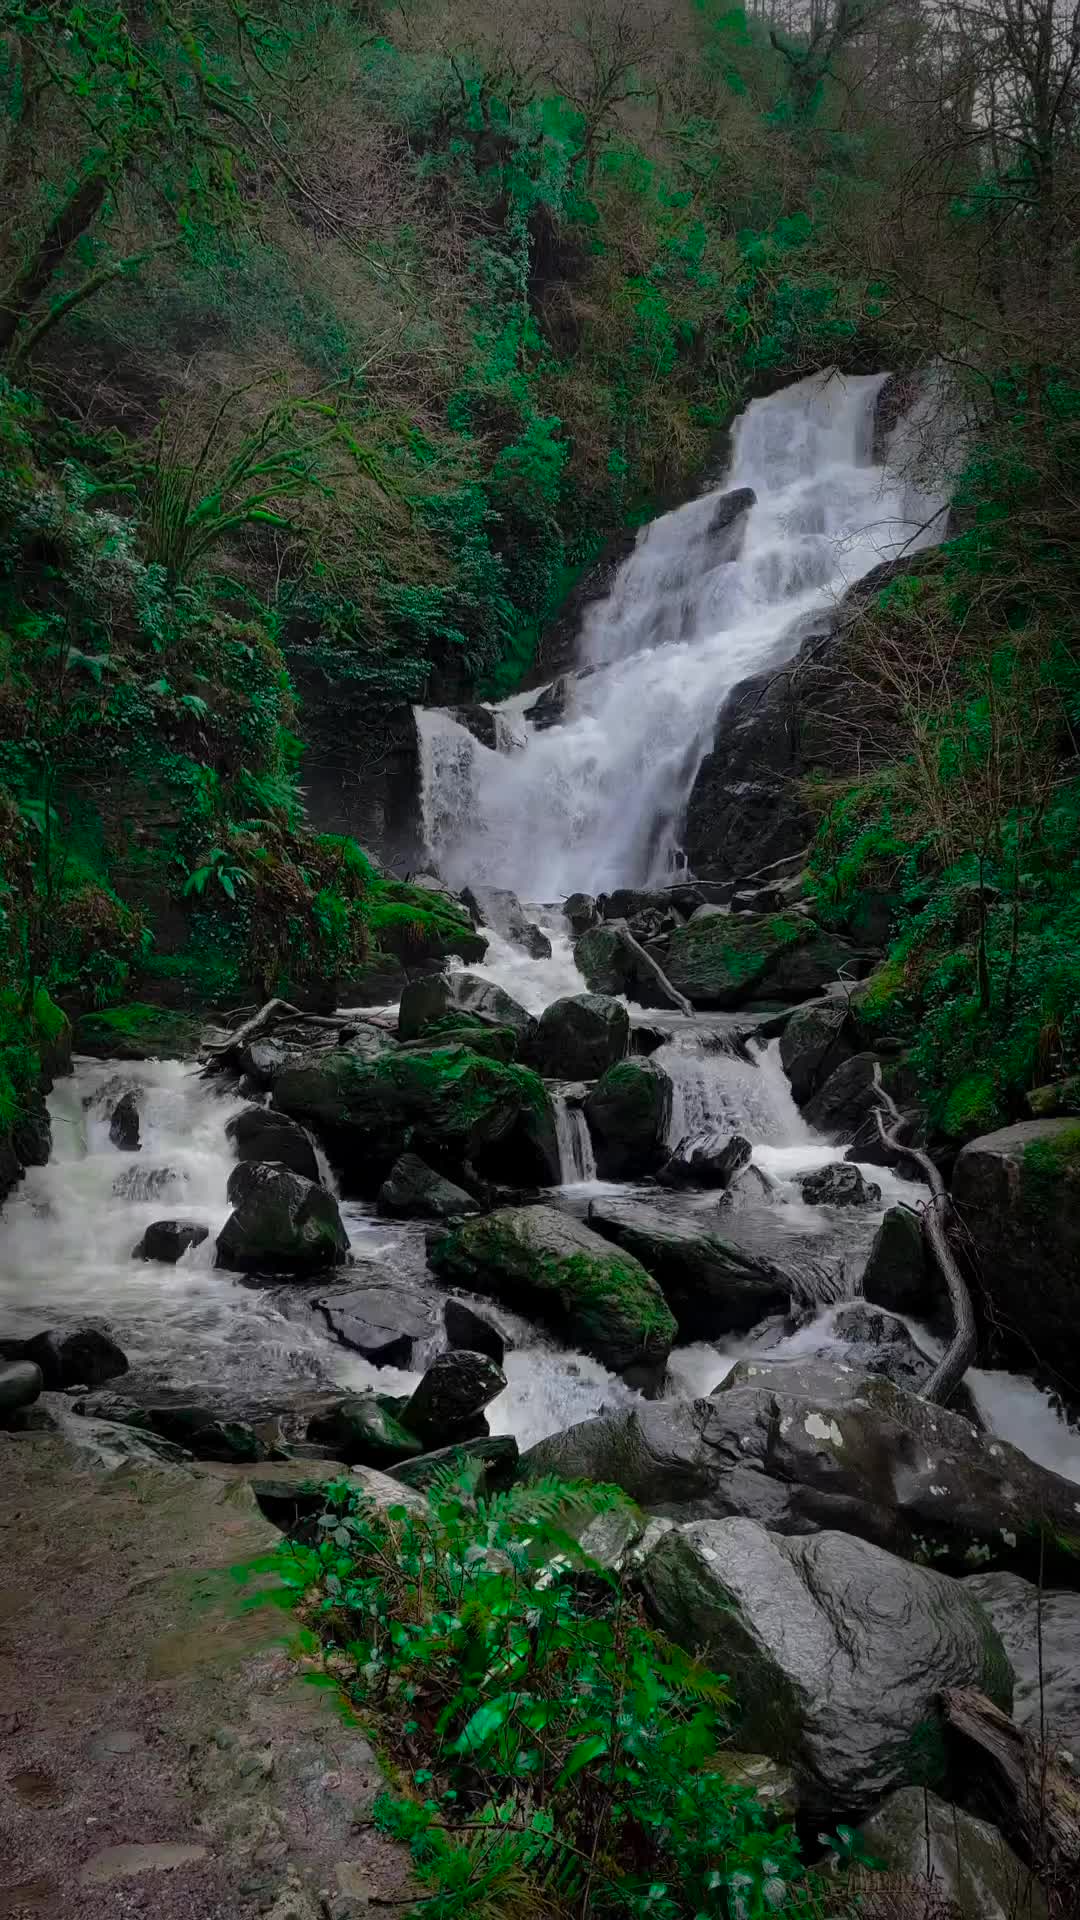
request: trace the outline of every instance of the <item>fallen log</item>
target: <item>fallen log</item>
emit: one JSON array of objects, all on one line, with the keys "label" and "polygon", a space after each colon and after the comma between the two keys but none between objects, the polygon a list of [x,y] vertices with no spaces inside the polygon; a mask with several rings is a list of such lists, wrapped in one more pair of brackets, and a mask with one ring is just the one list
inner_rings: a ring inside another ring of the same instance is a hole
[{"label": "fallen log", "polygon": [[218,1071],[234,1062],[235,1058],[250,1042],[271,1032],[280,1032],[298,1024],[303,1029],[332,1029],[343,1035],[355,1031],[355,1023],[338,1015],[325,1016],[306,1012],[279,998],[271,998],[251,1018],[218,1039],[204,1038],[201,1050],[209,1058],[203,1069],[204,1075]]},{"label": "fallen log", "polygon": [[[874,1065],[874,1083],[879,1105],[874,1117],[880,1139],[893,1155],[909,1160],[930,1189],[931,1201],[922,1216],[922,1233],[930,1260],[942,1276],[949,1298],[953,1320],[953,1336],[945,1352],[921,1389],[920,1397],[944,1406],[977,1355],[977,1330],[971,1294],[947,1239],[950,1198],[940,1171],[927,1153],[901,1140],[897,1131],[903,1120],[893,1100],[881,1085],[880,1066]],[[887,1128],[883,1114],[888,1114],[893,1124]]]},{"label": "fallen log", "polygon": [[1080,1783],[1064,1771],[1032,1737],[976,1689],[948,1689],[940,1697],[940,1706],[951,1743],[965,1779],[973,1787],[980,1807],[1048,1888],[1075,1889],[1080,1875]]}]

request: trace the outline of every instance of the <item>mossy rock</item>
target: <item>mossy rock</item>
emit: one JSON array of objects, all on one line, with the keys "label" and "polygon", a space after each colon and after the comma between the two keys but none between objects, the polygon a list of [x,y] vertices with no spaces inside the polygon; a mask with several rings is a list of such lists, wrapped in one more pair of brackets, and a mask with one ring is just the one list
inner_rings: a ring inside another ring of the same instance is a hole
[{"label": "mossy rock", "polygon": [[365,915],[370,936],[381,953],[392,955],[404,965],[417,965],[456,956],[468,961],[481,961],[487,952],[487,940],[477,932],[466,909],[452,896],[398,881],[381,880],[371,893]]},{"label": "mossy rock", "polygon": [[951,1194],[972,1237],[980,1287],[992,1310],[994,1337],[1003,1356],[1030,1366],[1033,1352],[1059,1379],[1080,1378],[1080,1119],[1060,1117],[1028,1121],[978,1137],[960,1151],[954,1174]]},{"label": "mossy rock", "polygon": [[568,1345],[580,1347],[635,1384],[650,1390],[659,1387],[677,1326],[656,1281],[635,1257],[611,1246],[576,1219],[551,1207],[508,1208],[460,1223],[435,1242],[430,1263],[443,1280],[492,1296],[522,1312],[535,1312],[553,1326]]},{"label": "mossy rock", "polygon": [[82,1014],[76,1020],[74,1034],[74,1051],[98,1058],[130,1060],[191,1058],[198,1051],[203,1023],[192,1014],[151,1003],[133,1002]]},{"label": "mossy rock", "polygon": [[482,1056],[507,1064],[511,1063],[517,1055],[519,1034],[511,1027],[491,1027],[484,1021],[464,1015],[447,1015],[430,1023],[424,1028],[418,1043],[406,1043],[415,1047],[429,1047],[459,1042]]},{"label": "mossy rock", "polygon": [[346,1051],[329,1052],[309,1064],[287,1069],[274,1080],[273,1105],[310,1128],[319,1137],[349,1192],[374,1195],[402,1151],[411,1148],[439,1170],[453,1175],[470,1163],[486,1176],[525,1185],[558,1181],[559,1159],[554,1114],[543,1082],[528,1069],[483,1057],[472,1046],[448,1045],[402,1049],[367,1061]]},{"label": "mossy rock", "polygon": [[800,914],[792,913],[761,917],[738,917],[716,914],[691,921],[671,934],[660,961],[672,985],[698,1006],[705,1008],[733,1008],[758,999],[794,999],[811,995],[836,978],[839,967],[853,958],[850,947]]},{"label": "mossy rock", "polygon": [[590,1093],[585,1105],[585,1114],[593,1144],[599,1176],[608,1179],[636,1178],[656,1171],[668,1155],[667,1134],[671,1116],[673,1089],[669,1074],[651,1059],[630,1058],[610,1067]]}]

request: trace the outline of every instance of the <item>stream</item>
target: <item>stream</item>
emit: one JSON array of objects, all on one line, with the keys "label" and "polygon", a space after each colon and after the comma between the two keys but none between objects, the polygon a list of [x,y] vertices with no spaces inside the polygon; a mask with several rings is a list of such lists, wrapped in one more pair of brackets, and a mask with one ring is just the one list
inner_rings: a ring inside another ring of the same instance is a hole
[{"label": "stream", "polygon": [[[678,830],[724,694],[746,674],[787,658],[850,584],[882,560],[922,543],[936,501],[903,477],[904,423],[893,434],[884,466],[873,465],[873,413],[884,376],[814,378],[752,405],[738,424],[727,488],[753,489],[742,550],[721,559],[711,529],[723,489],[694,500],[645,528],[606,601],[590,610],[566,709],[558,723],[537,730],[525,716],[536,690],[498,708],[497,749],[485,748],[447,712],[419,709],[425,827],[432,859],[446,883],[511,886],[550,937],[551,958],[535,959],[494,931],[480,973],[536,1014],[560,996],[585,991],[561,903],[574,889],[663,886],[683,870]],[[371,1366],[289,1302],[287,1285],[266,1290],[213,1267],[214,1238],[227,1217],[226,1183],[233,1159],[225,1124],[249,1101],[200,1076],[194,1062],[77,1062],[50,1097],[54,1150],[48,1166],[30,1170],[0,1219],[0,1332],[18,1337],[97,1319],[121,1344],[140,1377],[226,1407],[322,1384],[407,1392],[419,1376]],[[746,1135],[762,1176],[760,1199],[724,1215],[724,1234],[790,1264],[826,1265],[853,1296],[884,1209],[923,1201],[922,1189],[885,1168],[862,1169],[882,1194],[873,1207],[808,1206],[797,1177],[845,1157],[845,1146],[816,1137],[796,1108],[774,1041],[731,1050],[732,1016],[681,1016],[629,1011],[669,1034],[655,1057],[675,1085],[669,1144],[689,1135]],[[507,1390],[487,1409],[490,1428],[527,1444],[635,1395],[593,1358],[569,1351],[522,1318],[482,1302],[507,1339]],[[1040,1462],[1080,1482],[1080,1442],[1028,1380],[974,1371],[968,1378],[986,1425]],[[578,1089],[554,1087],[563,1181],[552,1197],[583,1216],[597,1194],[634,1193],[686,1215],[715,1214],[717,1196],[599,1183]],[[341,1203],[355,1271],[429,1289],[423,1224],[383,1220],[367,1204]],[[675,1348],[668,1371],[668,1394],[709,1393],[741,1355],[767,1349],[736,1340]],[[178,1212],[209,1227],[210,1238],[169,1267],[131,1258],[147,1224]],[[768,1343],[769,1358],[847,1351],[826,1307],[811,1323]],[[126,1089],[137,1092],[142,1150],[125,1153],[109,1141],[109,1112]],[[929,1334],[911,1329],[926,1353],[937,1351]]]}]

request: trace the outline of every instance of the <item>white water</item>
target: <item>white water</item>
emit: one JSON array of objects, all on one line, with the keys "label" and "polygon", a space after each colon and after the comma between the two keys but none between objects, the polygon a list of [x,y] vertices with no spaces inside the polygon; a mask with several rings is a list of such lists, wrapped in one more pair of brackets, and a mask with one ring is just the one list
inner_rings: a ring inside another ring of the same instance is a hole
[{"label": "white water", "polygon": [[[885,375],[846,379],[834,373],[813,377],[750,406],[736,427],[732,468],[723,486],[646,527],[605,603],[592,611],[583,643],[584,658],[596,670],[574,681],[572,706],[562,724],[536,732],[523,717],[536,692],[517,696],[498,710],[514,744],[510,751],[489,751],[443,711],[419,709],[425,830],[433,860],[448,883],[484,882],[512,887],[526,900],[561,900],[573,891],[659,883],[679,867],[679,838],[686,802],[725,694],[742,678],[789,656],[854,581],[881,561],[933,538],[932,517],[943,502],[905,480],[898,468],[871,465],[873,407]],[[718,560],[708,528],[721,492],[744,486],[756,490],[739,558]],[[902,430],[892,438],[895,461],[902,462],[906,443]]]},{"label": "white water", "polygon": [[553,1089],[552,1094],[560,1159],[561,1184],[572,1185],[593,1182],[596,1177],[596,1165],[589,1130],[581,1105],[571,1103],[563,1091]]}]

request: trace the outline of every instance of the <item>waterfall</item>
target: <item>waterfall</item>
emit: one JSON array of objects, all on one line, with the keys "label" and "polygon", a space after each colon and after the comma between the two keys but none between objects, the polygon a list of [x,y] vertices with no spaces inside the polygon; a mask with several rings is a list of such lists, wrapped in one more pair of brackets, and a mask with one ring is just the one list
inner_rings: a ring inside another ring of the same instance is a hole
[{"label": "waterfall", "polygon": [[596,1177],[596,1167],[591,1138],[583,1110],[579,1104],[571,1104],[566,1094],[560,1090],[554,1090],[552,1094],[560,1167],[561,1184],[569,1185],[593,1181]]},{"label": "waterfall", "polygon": [[[886,375],[845,378],[834,372],[814,376],[749,406],[735,428],[732,463],[724,484],[645,527],[605,601],[592,609],[581,639],[581,666],[561,722],[537,731],[524,716],[536,691],[502,703],[497,739],[515,743],[510,751],[490,751],[444,711],[418,708],[425,832],[431,855],[447,882],[508,885],[529,901],[559,901],[572,892],[661,883],[679,866],[679,838],[687,801],[724,697],[739,680],[790,655],[852,584],[879,562],[927,543],[941,499],[900,472],[905,445],[903,425],[889,441],[894,464],[873,464],[873,408]],[[754,503],[732,522],[725,495],[736,489],[751,489]]]},{"label": "waterfall", "polygon": [[673,1085],[672,1109],[667,1138],[673,1151],[685,1139],[723,1142],[736,1132],[767,1147],[809,1143],[813,1138],[795,1104],[788,1081],[780,1063],[778,1042],[757,1051],[751,1061],[726,1051],[705,1051],[694,1032],[679,1033],[653,1056],[655,1064],[666,1071]]}]

